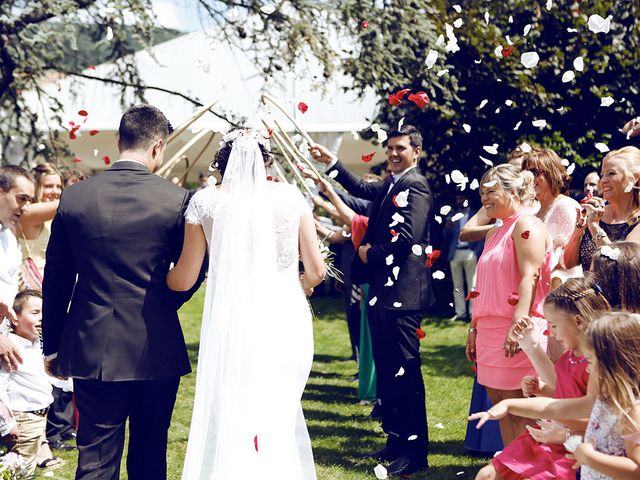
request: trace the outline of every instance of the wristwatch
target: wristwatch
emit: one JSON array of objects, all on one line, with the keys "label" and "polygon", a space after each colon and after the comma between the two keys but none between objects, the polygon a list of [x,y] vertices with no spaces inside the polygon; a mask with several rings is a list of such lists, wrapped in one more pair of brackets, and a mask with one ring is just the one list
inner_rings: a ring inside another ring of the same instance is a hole
[{"label": "wristwatch", "polygon": [[607,233],[602,229],[601,228],[597,230],[595,235],[594,237],[595,241],[598,241],[608,237]]},{"label": "wristwatch", "polygon": [[476,333],[477,335],[477,328],[473,327],[469,327],[471,328],[468,328],[468,333]]}]

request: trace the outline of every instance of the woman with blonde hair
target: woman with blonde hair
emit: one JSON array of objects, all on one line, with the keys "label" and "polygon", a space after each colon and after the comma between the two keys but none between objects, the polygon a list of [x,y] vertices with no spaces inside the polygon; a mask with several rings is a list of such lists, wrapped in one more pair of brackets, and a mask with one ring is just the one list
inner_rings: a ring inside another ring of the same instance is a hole
[{"label": "woman with blonde hair", "polygon": [[640,149],[630,146],[609,152],[603,159],[600,185],[603,198],[593,197],[583,202],[583,209],[578,211],[576,229],[565,249],[565,264],[569,267],[580,264],[585,271],[590,269],[593,255],[597,248],[621,240],[640,242],[640,229],[637,224],[640,217]]},{"label": "woman with blonde hair", "polygon": [[53,163],[43,163],[37,165],[32,171],[36,179],[36,200],[27,211],[23,214],[17,227],[17,237],[21,247],[24,259],[31,258],[42,276],[44,272],[46,250],[49,240],[51,223],[56,213],[64,183],[63,175]]},{"label": "woman with blonde hair", "polygon": [[[521,381],[524,376],[536,374],[527,356],[518,347],[516,324],[520,319],[530,317],[535,328],[541,333],[547,328],[542,308],[544,299],[549,290],[551,250],[551,241],[542,221],[532,214],[535,195],[533,174],[508,164],[503,164],[489,169],[482,178],[480,191],[482,203],[489,217],[502,220],[503,224],[487,234],[484,250],[478,262],[475,301],[466,347],[467,359],[478,364],[478,383],[485,386],[491,400],[495,404],[504,399],[522,397]],[[525,423],[517,417],[509,416],[500,421],[500,430],[505,447],[523,431]],[[543,348],[546,348],[546,337],[543,336]]]}]

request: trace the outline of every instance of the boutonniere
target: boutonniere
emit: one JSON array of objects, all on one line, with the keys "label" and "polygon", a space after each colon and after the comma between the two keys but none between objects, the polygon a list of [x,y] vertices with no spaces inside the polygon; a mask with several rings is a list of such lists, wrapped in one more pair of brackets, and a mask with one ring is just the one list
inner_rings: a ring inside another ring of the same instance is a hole
[{"label": "boutonniere", "polygon": [[601,255],[606,257],[612,260],[617,261],[621,255],[621,251],[618,247],[614,248],[608,245],[604,245],[606,246],[601,247],[600,252]]}]

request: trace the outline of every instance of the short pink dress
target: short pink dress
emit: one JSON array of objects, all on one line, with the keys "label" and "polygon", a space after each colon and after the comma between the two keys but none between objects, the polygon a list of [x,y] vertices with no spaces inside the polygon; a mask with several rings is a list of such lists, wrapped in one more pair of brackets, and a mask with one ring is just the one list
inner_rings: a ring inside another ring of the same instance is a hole
[{"label": "short pink dress", "polygon": [[[505,357],[503,345],[511,324],[515,306],[510,303],[510,297],[517,291],[521,276],[518,269],[515,245],[511,235],[518,220],[525,215],[530,215],[529,211],[520,211],[505,219],[503,223],[487,241],[477,265],[476,290],[479,294],[474,303],[473,314],[477,327],[476,350],[478,383],[491,388],[502,390],[516,390],[521,388],[521,380],[526,375],[535,375],[535,370],[525,353],[521,351],[512,357]],[[547,337],[542,335],[547,328],[547,323],[544,319],[542,307],[544,300],[550,289],[551,242],[549,241],[541,271],[541,277],[538,283],[531,316],[542,338],[542,346],[546,351]]]},{"label": "short pink dress", "polygon": [[[528,432],[524,432],[505,448],[502,452],[492,459],[492,463],[501,477],[505,480],[520,480],[526,478],[534,480],[549,480],[553,479],[572,480],[576,479],[576,473],[571,466],[576,462],[565,457],[566,451],[563,445],[547,444],[541,444],[534,440]],[[586,370],[588,363],[585,357],[575,357],[572,350],[568,350],[559,357],[555,365],[555,370],[557,378],[554,398],[560,399],[581,397],[586,394],[589,376]]]}]

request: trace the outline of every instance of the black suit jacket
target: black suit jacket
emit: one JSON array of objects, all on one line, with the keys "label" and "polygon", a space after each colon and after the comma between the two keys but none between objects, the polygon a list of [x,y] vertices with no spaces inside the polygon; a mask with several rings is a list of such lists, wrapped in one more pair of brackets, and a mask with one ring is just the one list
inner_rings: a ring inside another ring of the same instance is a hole
[{"label": "black suit jacket", "polygon": [[105,381],[147,380],[180,376],[190,372],[190,365],[177,310],[197,289],[203,278],[202,274],[193,289],[181,294],[170,291],[166,285],[166,277],[171,262],[177,261],[181,251],[184,232],[184,211],[188,203],[189,193],[152,173],[143,165],[128,160],[115,164],[108,170],[64,190],[53,224],[47,252],[43,288],[43,347],[45,355],[58,353],[55,364],[57,373],[81,379],[100,379]]},{"label": "black suit jacket", "polygon": [[[369,211],[369,223],[362,244],[368,243],[372,245],[368,252],[366,265],[355,255],[352,267],[353,283],[370,283],[371,293],[385,308],[399,310],[422,310],[431,306],[434,300],[432,290],[430,269],[425,266],[426,258],[423,250],[429,243],[429,231],[428,224],[432,203],[431,191],[426,179],[417,168],[412,169],[399,179],[387,195],[388,185],[382,182],[367,183],[347,170],[339,161],[332,169],[337,170],[338,174],[335,179],[351,193],[359,197],[373,199]],[[401,207],[394,205],[393,197],[405,190],[409,190],[408,205]],[[421,255],[415,255],[412,251],[413,245],[420,245],[422,249]],[[396,213],[404,220],[391,227]],[[399,267],[398,279],[392,274],[395,266]],[[393,241],[392,229],[398,235],[398,239]],[[386,263],[390,255],[393,255],[391,264]],[[394,283],[389,286],[385,286],[390,280]]]}]

